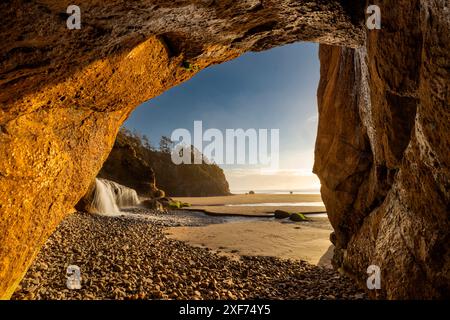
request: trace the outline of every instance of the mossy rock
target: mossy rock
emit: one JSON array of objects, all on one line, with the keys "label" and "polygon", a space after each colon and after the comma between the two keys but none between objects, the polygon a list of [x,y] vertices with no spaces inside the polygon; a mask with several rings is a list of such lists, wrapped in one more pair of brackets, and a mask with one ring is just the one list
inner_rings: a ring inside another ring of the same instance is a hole
[{"label": "mossy rock", "polygon": [[297,222],[308,221],[308,219],[301,213],[294,213],[292,214],[291,214],[289,218],[290,218],[290,220]]},{"label": "mossy rock", "polygon": [[172,209],[181,209],[185,207],[190,207],[191,205],[191,204],[183,202],[176,200],[170,200],[168,204],[168,207]]},{"label": "mossy rock", "polygon": [[282,210],[276,210],[274,213],[275,218],[278,219],[284,219],[290,217],[291,215],[290,213]]}]

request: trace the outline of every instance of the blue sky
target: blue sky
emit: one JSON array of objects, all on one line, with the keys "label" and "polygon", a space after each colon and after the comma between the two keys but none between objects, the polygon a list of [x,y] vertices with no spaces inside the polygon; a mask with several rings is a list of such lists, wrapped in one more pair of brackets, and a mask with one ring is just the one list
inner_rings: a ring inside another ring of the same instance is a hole
[{"label": "blue sky", "polygon": [[194,120],[202,120],[204,129],[217,128],[225,133],[225,129],[251,128],[260,129],[280,129],[280,168],[278,172],[261,172],[260,166],[223,166],[232,190],[295,189],[318,189],[319,185],[317,178],[311,174],[314,146],[317,128],[317,103],[316,94],[320,72],[320,66],[318,56],[318,45],[311,43],[297,43],[258,53],[248,53],[234,60],[220,65],[212,66],[202,71],[190,80],[139,106],[125,123],[126,128],[134,129],[148,136],[154,145],[158,145],[159,139],[162,135],[170,136],[174,129],[185,128],[192,132]]}]

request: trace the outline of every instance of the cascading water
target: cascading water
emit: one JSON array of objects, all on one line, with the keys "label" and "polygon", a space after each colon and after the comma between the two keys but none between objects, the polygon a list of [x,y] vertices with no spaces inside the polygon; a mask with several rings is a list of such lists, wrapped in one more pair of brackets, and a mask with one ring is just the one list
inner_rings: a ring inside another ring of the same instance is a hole
[{"label": "cascading water", "polygon": [[115,182],[104,179],[100,179],[103,183],[107,184],[114,196],[115,201],[119,208],[133,207],[139,205],[140,201],[137,194],[135,190],[124,186],[119,184]]},{"label": "cascading water", "polygon": [[93,199],[91,205],[91,211],[99,214],[112,216],[121,214],[120,208],[132,207],[140,204],[138,196],[135,190],[121,185],[109,180],[96,178]]}]

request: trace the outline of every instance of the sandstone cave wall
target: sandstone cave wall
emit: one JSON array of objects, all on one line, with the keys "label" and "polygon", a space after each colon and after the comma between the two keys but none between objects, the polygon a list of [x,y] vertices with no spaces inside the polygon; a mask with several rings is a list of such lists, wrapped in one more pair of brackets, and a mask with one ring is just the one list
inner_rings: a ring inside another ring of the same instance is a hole
[{"label": "sandstone cave wall", "polygon": [[378,295],[390,298],[427,298],[448,296],[449,273],[449,78],[449,6],[446,0],[372,1],[382,8],[382,31],[366,31],[363,26],[365,1],[309,1],[283,0],[204,1],[188,0],[175,2],[164,0],[124,2],[84,0],[82,30],[68,32],[65,23],[68,1],[43,0],[39,1],[8,0],[0,3],[1,26],[0,67],[0,299],[9,297],[46,239],[82,196],[108,156],[119,127],[137,105],[192,77],[194,72],[185,68],[186,62],[200,70],[212,64],[224,62],[250,50],[261,50],[296,41],[313,41],[347,48],[321,47],[322,76],[319,92],[320,115],[315,168],[323,184],[322,192],[336,235],[335,265],[353,276],[364,286],[367,264],[378,264],[382,269],[382,290]]},{"label": "sandstone cave wall", "polygon": [[195,72],[184,66],[193,65],[196,72],[210,65],[230,60],[249,50],[265,50],[275,46],[302,40],[355,47],[361,43],[363,33],[358,22],[363,10],[352,11],[345,1],[249,0],[236,1],[168,0],[108,1],[84,0],[81,4],[81,30],[68,30],[66,26],[67,7],[73,3],[69,0],[5,0],[0,3],[0,135],[0,298],[9,298],[42,245],[58,224],[86,192],[90,183],[97,174],[111,149],[119,127],[135,107],[193,76]]},{"label": "sandstone cave wall", "polygon": [[382,31],[368,31],[366,45],[356,50],[329,46],[320,46],[321,80],[318,92],[319,112],[319,129],[316,145],[315,170],[322,182],[322,195],[336,234],[335,266],[352,275],[365,287],[366,270],[369,265],[378,265],[381,269],[382,289],[371,294],[380,298],[448,298],[450,294],[450,208],[449,204],[450,76],[450,37],[450,9],[447,1],[382,1]]}]

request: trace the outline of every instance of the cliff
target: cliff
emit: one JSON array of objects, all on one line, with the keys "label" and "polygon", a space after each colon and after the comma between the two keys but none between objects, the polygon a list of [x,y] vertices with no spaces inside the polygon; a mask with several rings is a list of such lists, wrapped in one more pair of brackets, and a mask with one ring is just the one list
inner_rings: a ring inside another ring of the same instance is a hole
[{"label": "cliff", "polygon": [[151,150],[143,145],[140,139],[131,135],[122,129],[118,134],[112,150],[99,173],[99,177],[111,180],[132,188],[136,190],[140,196],[152,197],[156,190],[160,189],[164,191],[167,196],[206,196],[229,195],[229,187],[222,169],[216,165],[211,164],[191,165],[182,164],[178,165],[173,164],[170,154],[155,150]]},{"label": "cliff", "polygon": [[334,258],[334,266],[351,275],[365,288],[368,265],[380,266],[382,290],[371,291],[372,297],[395,299],[426,299],[450,297],[450,226],[449,195],[450,99],[450,36],[445,30],[450,30],[449,8],[444,1],[382,1],[382,31],[367,31],[366,44],[356,50],[322,45],[320,50],[321,79],[318,91],[319,113],[319,127],[315,153],[315,171],[322,181],[321,193],[327,208],[330,220],[335,230],[336,248]]}]

